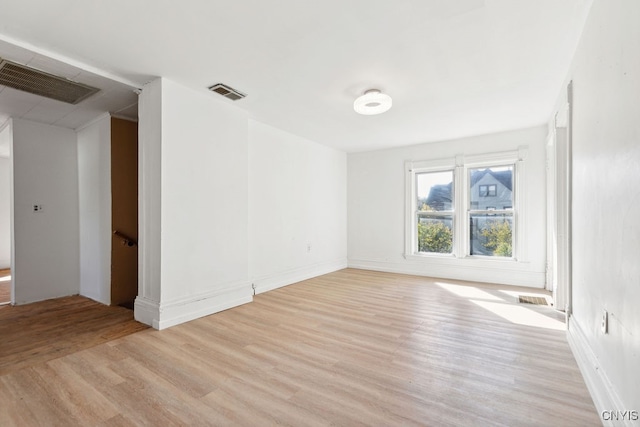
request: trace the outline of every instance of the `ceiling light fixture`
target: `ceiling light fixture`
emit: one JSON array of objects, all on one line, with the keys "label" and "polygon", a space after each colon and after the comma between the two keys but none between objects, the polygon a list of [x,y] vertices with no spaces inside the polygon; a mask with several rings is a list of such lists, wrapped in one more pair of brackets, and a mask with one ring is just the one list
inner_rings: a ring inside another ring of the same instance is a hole
[{"label": "ceiling light fixture", "polygon": [[370,89],[365,91],[363,95],[357,98],[354,102],[354,109],[357,113],[365,115],[374,115],[383,113],[389,110],[392,105],[392,98],[388,95],[381,93],[381,91],[377,89]]}]

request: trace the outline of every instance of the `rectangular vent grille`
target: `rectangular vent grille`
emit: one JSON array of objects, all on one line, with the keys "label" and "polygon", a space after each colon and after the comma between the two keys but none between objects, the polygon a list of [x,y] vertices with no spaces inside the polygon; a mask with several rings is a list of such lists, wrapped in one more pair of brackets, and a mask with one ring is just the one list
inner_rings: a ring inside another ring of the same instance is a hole
[{"label": "rectangular vent grille", "polygon": [[519,303],[524,303],[538,305],[548,305],[548,301],[543,297],[527,296],[519,295]]},{"label": "rectangular vent grille", "polygon": [[247,95],[240,92],[224,84],[219,83],[209,87],[209,91],[210,90],[223,96],[234,101],[241,99],[247,96]]},{"label": "rectangular vent grille", "polygon": [[0,59],[0,84],[8,87],[64,102],[71,104],[76,104],[85,99],[100,91],[100,89],[79,83],[75,82],[9,61]]}]

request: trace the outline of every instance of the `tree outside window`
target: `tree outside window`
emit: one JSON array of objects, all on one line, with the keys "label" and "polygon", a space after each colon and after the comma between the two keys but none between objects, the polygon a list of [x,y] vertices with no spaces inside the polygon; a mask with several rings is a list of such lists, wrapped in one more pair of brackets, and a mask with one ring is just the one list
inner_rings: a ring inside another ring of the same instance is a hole
[{"label": "tree outside window", "polygon": [[513,253],[513,211],[511,207],[513,203],[513,165],[469,169],[469,190],[470,198],[468,212],[468,219],[470,227],[469,239],[470,255],[512,257]]},{"label": "tree outside window", "polygon": [[417,210],[416,215],[417,253],[451,254],[453,246],[453,217],[454,213],[453,202],[453,170],[430,172],[416,174],[416,202]]}]

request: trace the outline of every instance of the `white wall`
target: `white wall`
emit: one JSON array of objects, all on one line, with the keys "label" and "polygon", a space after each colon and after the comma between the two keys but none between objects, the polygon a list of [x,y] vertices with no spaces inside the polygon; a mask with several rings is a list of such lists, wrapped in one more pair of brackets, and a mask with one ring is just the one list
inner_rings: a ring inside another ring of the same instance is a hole
[{"label": "white wall", "polygon": [[346,154],[256,121],[249,120],[249,276],[258,293],[346,267]]},{"label": "white wall", "polygon": [[[10,268],[11,260],[11,235],[10,212],[11,183],[10,174],[10,159],[0,154],[0,269],[5,269]],[[11,142],[11,136],[10,127],[7,126],[0,131],[0,146],[3,150],[2,153],[7,152]]]},{"label": "white wall", "polygon": [[[140,108],[141,203],[142,289],[136,301],[136,318],[157,328],[163,328],[250,301],[252,293],[248,277],[248,168],[247,113],[209,93],[195,91],[162,78],[144,87]],[[147,222],[149,218],[161,235],[155,237]],[[159,217],[150,207],[159,204]]]},{"label": "white wall", "polygon": [[105,114],[100,119],[77,131],[79,208],[80,280],[80,294],[105,304],[110,304],[111,278],[111,161],[111,115]]},{"label": "white wall", "polygon": [[11,246],[10,211],[10,158],[0,157],[0,269],[6,269],[10,268],[11,258]]},{"label": "white wall", "polygon": [[[15,282],[15,302],[19,304],[74,294],[79,292],[79,251],[77,147],[76,134],[73,130],[23,120],[13,119],[14,216],[15,250],[15,269],[13,273]],[[44,211],[37,213],[33,212],[33,204],[41,204]]]},{"label": "white wall", "polygon": [[162,259],[164,265],[162,279],[163,283],[162,296],[170,301],[237,284],[246,284],[248,267],[247,249],[248,245],[248,171],[247,112],[216,99],[217,95],[192,91],[170,81],[163,85],[162,168],[162,220],[163,230]]},{"label": "white wall", "polygon": [[251,301],[254,282],[259,292],[346,267],[346,155],[342,153],[249,119],[247,113],[214,94],[192,90],[163,78],[144,86],[139,106],[140,174],[140,290],[135,305],[136,319],[160,329]]},{"label": "white wall", "polygon": [[[547,129],[543,126],[536,128],[387,150],[348,154],[348,258],[350,267],[456,279],[542,287],[545,283],[545,235],[538,230],[545,230],[545,145]],[[516,150],[521,146],[528,146],[528,154],[526,162],[526,182],[522,183],[526,194],[525,251],[528,259],[516,262],[503,260],[488,261],[465,259],[426,258],[418,260],[403,258],[405,243],[405,161],[418,161],[451,158],[460,154],[466,156]]]},{"label": "white wall", "polygon": [[[636,0],[595,0],[574,59],[569,79],[573,80],[573,130],[572,277],[573,313],[570,321],[569,338],[599,410],[640,410],[640,157],[640,3]],[[606,309],[609,313],[609,334],[602,334],[600,327],[602,312]]]}]

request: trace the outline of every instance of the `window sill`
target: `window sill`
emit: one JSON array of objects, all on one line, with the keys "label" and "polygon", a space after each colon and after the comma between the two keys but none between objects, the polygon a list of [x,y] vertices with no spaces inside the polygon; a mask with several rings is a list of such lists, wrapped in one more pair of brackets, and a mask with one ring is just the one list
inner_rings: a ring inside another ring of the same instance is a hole
[{"label": "window sill", "polygon": [[409,260],[410,259],[418,260],[429,259],[456,259],[456,256],[453,254],[428,253],[414,253],[412,254],[404,254],[404,258]]},{"label": "window sill", "polygon": [[474,255],[469,255],[461,258],[462,259],[467,259],[476,260],[502,262],[518,262],[517,258],[513,257],[490,256]]},{"label": "window sill", "polygon": [[424,253],[423,253],[415,253],[411,254],[404,254],[403,257],[407,260],[448,260],[463,261],[467,260],[471,262],[510,263],[518,263],[517,258],[511,257],[499,257],[485,256],[473,255],[458,257],[453,254]]}]

